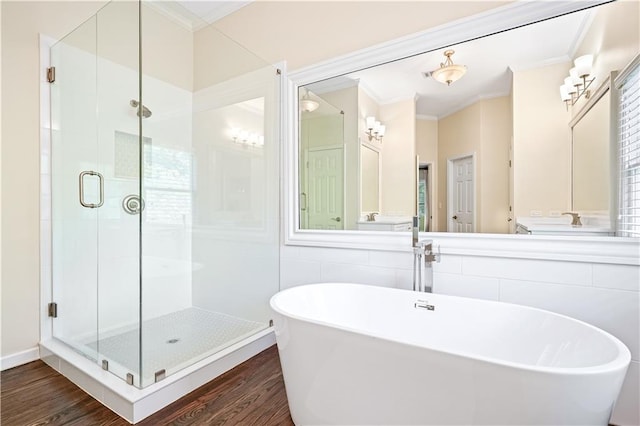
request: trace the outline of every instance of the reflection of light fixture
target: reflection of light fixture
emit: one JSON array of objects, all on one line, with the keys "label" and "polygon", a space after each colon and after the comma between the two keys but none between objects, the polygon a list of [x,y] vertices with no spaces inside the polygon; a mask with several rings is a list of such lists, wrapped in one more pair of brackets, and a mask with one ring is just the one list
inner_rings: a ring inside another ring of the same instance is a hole
[{"label": "reflection of light fixture", "polygon": [[431,76],[436,80],[444,84],[450,85],[452,83],[460,79],[466,72],[466,66],[462,65],[455,65],[452,61],[451,56],[456,52],[453,50],[446,50],[444,53],[445,57],[447,58],[444,63],[441,63],[439,68],[431,72]]},{"label": "reflection of light fixture", "polygon": [[569,76],[565,78],[564,83],[560,88],[560,92],[561,100],[564,101],[567,107],[570,103],[573,107],[583,94],[587,100],[590,96],[590,92],[588,89],[595,78],[588,78],[592,71],[593,55],[583,55],[583,56],[576,58],[574,62],[575,67],[570,70]]},{"label": "reflection of light fixture", "polygon": [[234,143],[240,144],[244,146],[260,147],[264,146],[264,136],[257,134],[259,133],[251,132],[238,128],[231,128],[231,138]]},{"label": "reflection of light fixture", "polygon": [[310,98],[308,89],[302,89],[306,92],[305,93],[299,102],[299,107],[302,112],[311,112],[315,110],[319,107],[319,103],[311,99]]},{"label": "reflection of light fixture", "polygon": [[386,130],[385,124],[383,125],[372,116],[368,116],[370,117],[366,117],[366,125],[367,131],[365,132],[368,136],[369,141],[372,141],[374,139],[381,142]]}]

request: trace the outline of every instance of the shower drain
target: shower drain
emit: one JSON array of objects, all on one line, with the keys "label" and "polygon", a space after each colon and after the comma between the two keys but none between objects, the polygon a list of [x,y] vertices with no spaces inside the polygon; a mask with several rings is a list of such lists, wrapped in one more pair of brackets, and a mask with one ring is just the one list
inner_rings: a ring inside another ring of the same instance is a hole
[{"label": "shower drain", "polygon": [[175,338],[173,339],[167,340],[166,343],[171,344],[177,343],[180,340]]}]

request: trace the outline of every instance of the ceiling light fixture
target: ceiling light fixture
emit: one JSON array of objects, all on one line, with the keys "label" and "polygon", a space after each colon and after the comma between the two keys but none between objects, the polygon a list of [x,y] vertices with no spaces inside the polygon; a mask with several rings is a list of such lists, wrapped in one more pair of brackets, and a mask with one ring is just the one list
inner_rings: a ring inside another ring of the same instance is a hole
[{"label": "ceiling light fixture", "polygon": [[595,77],[589,78],[592,71],[593,59],[593,55],[584,55],[575,59],[574,63],[575,67],[570,70],[569,76],[565,78],[564,83],[560,88],[560,94],[561,98],[565,103],[568,109],[569,104],[573,106],[584,95],[585,99],[589,99],[590,95],[589,87],[595,79]]},{"label": "ceiling light fixture", "polygon": [[299,102],[299,105],[300,111],[305,112],[310,112],[314,111],[320,106],[318,102],[311,99],[309,95],[309,91],[308,89],[304,89],[305,93],[302,97]]},{"label": "ceiling light fixture", "polygon": [[445,62],[440,64],[440,68],[433,71],[430,74],[434,79],[448,86],[452,83],[460,79],[466,72],[467,68],[463,65],[457,65],[453,63],[451,56],[456,52],[453,50],[447,50],[443,53],[446,58]]}]

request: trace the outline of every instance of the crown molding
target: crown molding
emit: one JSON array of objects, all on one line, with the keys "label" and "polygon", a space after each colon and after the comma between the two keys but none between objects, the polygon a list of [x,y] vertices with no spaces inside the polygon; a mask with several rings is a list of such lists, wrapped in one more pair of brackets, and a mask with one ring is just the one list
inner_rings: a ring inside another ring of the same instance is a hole
[{"label": "crown molding", "polygon": [[469,17],[454,21],[417,33],[379,44],[296,70],[290,71],[290,78],[300,85],[308,84],[320,80],[354,72],[362,69],[405,58],[489,35],[558,16],[610,2],[608,0],[546,1],[532,0],[534,1],[515,2]]}]

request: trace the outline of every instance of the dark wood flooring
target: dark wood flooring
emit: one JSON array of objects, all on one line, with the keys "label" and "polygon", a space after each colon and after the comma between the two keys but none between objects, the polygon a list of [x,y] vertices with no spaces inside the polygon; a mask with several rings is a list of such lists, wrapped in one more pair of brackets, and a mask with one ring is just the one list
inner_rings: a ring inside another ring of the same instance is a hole
[{"label": "dark wood flooring", "polygon": [[[293,425],[290,415],[276,345],[272,347],[194,391],[142,421],[137,425],[229,425],[282,426]],[[36,361],[28,364],[4,371],[1,375],[0,426],[51,425],[128,425],[128,423],[41,361]]]}]

